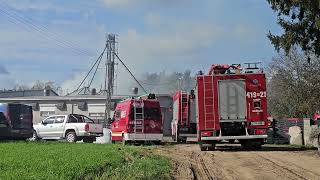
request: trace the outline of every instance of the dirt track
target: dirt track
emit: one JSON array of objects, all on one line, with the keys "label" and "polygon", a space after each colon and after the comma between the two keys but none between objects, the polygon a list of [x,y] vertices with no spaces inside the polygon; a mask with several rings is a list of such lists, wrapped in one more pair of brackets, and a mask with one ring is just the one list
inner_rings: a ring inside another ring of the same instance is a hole
[{"label": "dirt track", "polygon": [[186,145],[174,145],[164,146],[157,148],[156,152],[171,158],[175,167],[173,176],[176,179],[238,179],[242,180],[253,179],[279,179],[283,180],[288,179],[305,179],[320,180],[320,158],[315,151],[292,151],[292,149],[276,148],[266,147],[259,151],[245,151],[238,147],[230,147],[226,148],[218,147],[216,151],[207,151],[201,152],[197,144],[188,144]]}]

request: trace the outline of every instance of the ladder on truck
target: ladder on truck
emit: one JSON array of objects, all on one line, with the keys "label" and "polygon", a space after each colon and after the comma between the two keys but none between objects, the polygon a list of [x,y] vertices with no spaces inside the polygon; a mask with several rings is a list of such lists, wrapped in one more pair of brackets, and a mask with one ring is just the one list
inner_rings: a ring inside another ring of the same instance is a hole
[{"label": "ladder on truck", "polygon": [[134,121],[134,141],[136,138],[136,134],[140,134],[144,133],[144,105],[143,100],[140,99],[136,100],[138,99],[134,100],[133,105]]},{"label": "ladder on truck", "polygon": [[213,86],[214,80],[213,76],[203,76],[203,93],[204,97],[203,99],[204,105],[203,103],[204,111],[204,123],[205,129],[210,128],[208,127],[215,129],[216,124],[215,123],[215,119],[214,100],[214,88]]},{"label": "ladder on truck", "polygon": [[189,106],[188,99],[188,94],[186,93],[181,92],[181,96],[180,111],[181,109],[180,115],[181,115],[180,119],[180,123],[182,126],[182,122],[185,117],[186,121],[184,122],[189,123],[188,121],[189,117],[188,118],[189,114],[188,110]]}]

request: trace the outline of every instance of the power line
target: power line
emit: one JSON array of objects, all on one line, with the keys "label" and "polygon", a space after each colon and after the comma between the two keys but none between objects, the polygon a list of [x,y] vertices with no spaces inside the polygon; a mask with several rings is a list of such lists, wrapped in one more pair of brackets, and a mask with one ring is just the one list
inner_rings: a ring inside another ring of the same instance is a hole
[{"label": "power line", "polygon": [[167,85],[176,84],[176,82],[172,81],[174,82],[160,83],[153,83],[141,82],[141,84],[143,84],[153,86],[163,86]]},{"label": "power line", "polygon": [[90,74],[91,72],[98,62],[100,62],[103,56],[103,54],[104,54],[107,47],[106,45],[105,47],[100,55],[90,69],[86,75],[77,88],[77,89],[70,93],[71,94],[72,94],[77,91],[78,91],[85,81]]},{"label": "power line", "polygon": [[126,69],[132,77],[136,82],[142,89],[145,93],[148,93],[146,90],[136,78],[132,73],[130,70],[119,57],[115,52],[114,54],[121,63]]},{"label": "power line", "polygon": [[90,52],[82,50],[71,43],[65,40],[62,40],[62,38],[59,38],[60,35],[50,32],[49,29],[43,26],[39,26],[34,23],[32,19],[26,17],[13,10],[9,10],[13,8],[11,8],[7,5],[8,8],[6,8],[2,5],[0,5],[1,9],[0,8],[1,13],[12,19],[14,21],[9,21],[19,26],[21,25],[27,28],[29,32],[35,32],[31,30],[34,30],[44,38],[48,40],[53,40],[58,46],[71,49],[75,53],[88,56],[92,56]]},{"label": "power line", "polygon": [[[7,4],[8,3],[3,2],[3,6],[0,5],[3,9],[5,9],[7,12],[12,14],[23,20],[24,22],[28,23],[36,28],[37,28],[43,31],[47,31],[48,34],[54,35],[59,42],[65,43],[65,45],[69,46],[74,49],[87,54],[91,54],[90,52],[85,50],[81,50],[81,48],[77,47],[73,43],[69,42],[63,38],[58,39],[60,35],[58,33],[50,32],[50,31],[47,27],[40,25],[36,25],[32,19],[16,11]],[[8,8],[3,8],[5,5]]]},{"label": "power line", "polygon": [[89,87],[90,87],[94,79],[100,64],[102,59],[102,55],[97,65],[94,73],[88,86]]}]

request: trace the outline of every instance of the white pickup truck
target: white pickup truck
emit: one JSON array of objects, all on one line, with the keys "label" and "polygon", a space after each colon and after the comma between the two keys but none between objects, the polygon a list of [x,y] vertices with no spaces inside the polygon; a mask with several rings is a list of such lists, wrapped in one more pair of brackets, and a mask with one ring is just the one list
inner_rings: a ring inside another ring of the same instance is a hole
[{"label": "white pickup truck", "polygon": [[65,139],[69,142],[74,142],[82,140],[87,143],[91,143],[95,141],[97,136],[102,136],[103,132],[103,128],[101,124],[95,124],[93,120],[83,115],[75,114],[71,114],[67,115],[56,115],[50,116],[46,118],[40,123],[33,126],[34,130],[33,135],[33,140],[46,139]]}]

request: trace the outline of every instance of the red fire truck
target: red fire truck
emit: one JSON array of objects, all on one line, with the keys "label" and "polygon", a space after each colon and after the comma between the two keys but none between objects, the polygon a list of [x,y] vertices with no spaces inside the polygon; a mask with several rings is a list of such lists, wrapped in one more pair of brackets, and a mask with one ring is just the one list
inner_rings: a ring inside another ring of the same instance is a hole
[{"label": "red fire truck", "polygon": [[131,99],[125,100],[117,104],[114,114],[113,121],[111,125],[111,132],[112,142],[120,141],[124,144],[132,142],[158,142],[162,141],[163,133],[163,125],[161,111],[159,101],[156,99],[154,94],[150,94],[147,99],[137,98],[139,99]]},{"label": "red fire truck", "polygon": [[201,150],[213,150],[216,143],[228,141],[232,143],[237,141],[243,146],[249,148],[260,148],[267,137],[266,132],[268,127],[267,114],[266,83],[265,73],[259,67],[260,63],[246,63],[246,68],[242,70],[240,65],[212,65],[208,74],[204,76],[201,72],[196,78],[196,89],[195,93],[197,105],[198,139]]},{"label": "red fire truck", "polygon": [[196,115],[195,108],[196,106],[194,97],[194,93],[191,95],[190,93],[179,91],[177,91],[175,95],[173,97],[173,119],[171,123],[172,135],[174,141],[181,142],[186,142],[188,138],[197,137]]}]

